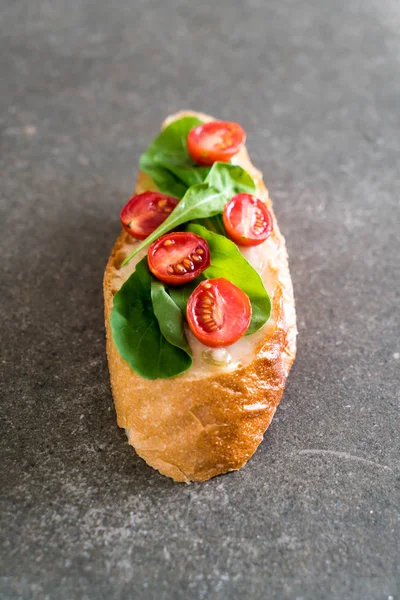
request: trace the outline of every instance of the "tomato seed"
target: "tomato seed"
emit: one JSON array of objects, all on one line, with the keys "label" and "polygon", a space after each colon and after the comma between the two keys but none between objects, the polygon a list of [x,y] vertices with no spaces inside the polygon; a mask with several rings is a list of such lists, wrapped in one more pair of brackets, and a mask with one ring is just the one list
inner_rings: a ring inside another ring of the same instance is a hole
[{"label": "tomato seed", "polygon": [[186,258],[182,261],[184,266],[188,269],[193,270],[194,268],[193,262],[188,258]]},{"label": "tomato seed", "polygon": [[181,263],[177,263],[179,264],[174,265],[174,269],[176,273],[181,274],[183,274],[187,272],[187,271],[183,264]]}]

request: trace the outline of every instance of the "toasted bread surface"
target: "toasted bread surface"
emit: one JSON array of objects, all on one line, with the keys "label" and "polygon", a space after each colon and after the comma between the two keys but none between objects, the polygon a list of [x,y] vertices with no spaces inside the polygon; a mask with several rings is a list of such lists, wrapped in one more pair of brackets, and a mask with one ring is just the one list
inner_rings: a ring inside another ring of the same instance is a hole
[{"label": "toasted bread surface", "polygon": [[[260,172],[251,164],[245,148],[233,160],[251,174],[257,185],[257,194],[266,204],[273,215],[274,227],[268,247],[268,258],[262,276],[272,300],[272,313],[269,321],[263,329],[246,339],[254,338],[252,353],[249,359],[235,369],[204,368],[200,370],[192,369],[172,379],[147,380],[137,375],[121,357],[113,341],[110,325],[110,316],[113,304],[113,296],[133,270],[121,266],[125,257],[131,252],[135,241],[122,229],[111,254],[104,275],[105,320],[107,341],[107,352],[112,390],[116,408],[118,425],[126,429],[129,441],[144,460],[163,474],[181,482],[204,481],[214,476],[241,468],[257,449],[280,401],[288,373],[295,357],[297,332],[293,293],[284,238],[281,234]],[[157,188],[147,175],[139,173],[135,193]],[[164,125],[187,114],[195,115],[204,120],[212,120],[209,116],[185,110],[168,118]]]}]

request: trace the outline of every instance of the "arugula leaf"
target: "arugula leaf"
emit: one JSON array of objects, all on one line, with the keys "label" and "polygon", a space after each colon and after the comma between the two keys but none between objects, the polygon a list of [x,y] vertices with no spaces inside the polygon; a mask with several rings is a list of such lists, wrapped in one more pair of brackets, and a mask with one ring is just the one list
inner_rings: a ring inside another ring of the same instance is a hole
[{"label": "arugula leaf", "polygon": [[156,185],[158,190],[169,195],[180,199],[187,192],[187,185],[176,177],[167,169],[155,163],[150,162],[145,166],[141,161],[141,170],[151,177]]},{"label": "arugula leaf", "polygon": [[241,167],[237,165],[233,165],[229,163],[215,162],[205,180],[211,186],[224,193],[228,199],[230,199],[237,194],[242,193],[254,194],[256,190],[256,185],[250,174]]},{"label": "arugula leaf", "polygon": [[187,137],[191,129],[204,122],[193,116],[186,116],[172,122],[164,129],[160,133],[152,142],[142,156],[141,160],[161,163],[166,162],[173,165],[179,166],[186,163],[190,158],[187,148]]},{"label": "arugula leaf", "polygon": [[114,342],[121,356],[135,372],[147,379],[168,378],[175,376],[187,370],[192,364],[191,356],[181,348],[171,344],[162,333],[152,305],[151,290],[152,277],[147,266],[147,257],[144,257],[136,266],[136,270],[128,279],[114,297],[114,304],[110,319],[111,328]]},{"label": "arugula leaf", "polygon": [[122,265],[126,264],[139,252],[167,232],[185,223],[190,221],[212,217],[223,212],[224,205],[233,195],[243,192],[247,193],[256,186],[250,175],[238,166],[227,163],[216,162],[212,167],[204,183],[192,186],[187,191],[183,198],[163,223],[151,234],[147,238],[137,245],[133,252],[125,259]]},{"label": "arugula leaf", "polygon": [[164,283],[153,278],[151,284],[151,296],[154,313],[158,321],[162,333],[167,340],[171,344],[184,350],[187,354],[191,356],[191,350],[187,342],[184,330],[184,321],[183,312],[180,307],[168,293]]},{"label": "arugula leaf", "polygon": [[181,198],[190,186],[203,182],[211,168],[198,166],[191,158],[187,149],[187,136],[192,128],[202,123],[197,117],[186,116],[173,122],[164,129],[152,142],[140,159],[140,169],[151,177],[161,192]]},{"label": "arugula leaf", "polygon": [[209,230],[224,236],[226,236],[226,232],[221,213],[217,215],[204,219],[196,219],[193,223],[201,225],[205,227]]},{"label": "arugula leaf", "polygon": [[181,286],[171,287],[169,289],[169,293],[175,304],[178,306],[182,313],[186,314],[186,308],[187,302],[191,294],[194,290],[204,278],[202,274],[195,279],[193,281]]},{"label": "arugula leaf", "polygon": [[[178,179],[186,185],[185,193],[190,186],[204,182],[210,170],[210,167],[191,166],[187,165],[175,166],[168,165],[167,170]],[[181,198],[185,194],[183,194],[179,197]]]},{"label": "arugula leaf", "polygon": [[[219,166],[211,170],[206,180],[208,183],[220,191],[223,191],[226,197],[230,199],[237,194],[242,193],[254,194],[256,191],[256,186],[254,181],[249,174],[240,167],[225,163],[215,163]],[[222,214],[217,215],[204,219],[196,219],[196,222],[210,230],[220,234],[226,236],[226,231],[223,223]]]},{"label": "arugula leaf", "polygon": [[224,277],[233,283],[248,295],[252,306],[252,319],[246,335],[252,334],[263,326],[270,317],[271,309],[271,301],[269,296],[258,273],[256,271],[244,257],[234,242],[225,237],[210,231],[201,225],[189,224],[187,230],[192,232],[200,236],[206,240],[209,246],[211,255],[211,265],[201,274],[208,278],[215,278]]}]

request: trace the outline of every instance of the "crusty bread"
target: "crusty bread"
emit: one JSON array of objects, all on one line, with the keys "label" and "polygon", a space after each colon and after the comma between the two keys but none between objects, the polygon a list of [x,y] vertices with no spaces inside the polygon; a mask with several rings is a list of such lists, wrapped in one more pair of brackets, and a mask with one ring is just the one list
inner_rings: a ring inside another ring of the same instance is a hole
[{"label": "crusty bread", "polygon": [[[275,219],[271,245],[274,253],[268,259],[265,276],[269,282],[267,288],[272,300],[272,316],[260,334],[255,334],[254,351],[250,362],[232,371],[213,369],[201,374],[189,371],[172,379],[146,380],[136,374],[120,356],[113,342],[109,321],[113,303],[113,295],[120,287],[129,274],[120,264],[132,250],[134,240],[122,230],[111,253],[104,276],[105,319],[107,339],[107,351],[111,382],[119,426],[125,428],[130,442],[145,461],[163,474],[181,482],[204,481],[214,476],[241,468],[255,451],[272,419],[283,392],[288,373],[295,357],[296,341],[296,322],[293,294],[284,239]],[[272,205],[259,171],[252,166],[245,148],[235,158],[235,162],[250,172],[257,184],[257,193],[272,213]],[[157,189],[149,177],[140,172],[135,190],[137,194],[147,189]],[[205,120],[212,120],[208,116],[187,111],[169,117],[164,125],[187,114],[194,114]]]}]

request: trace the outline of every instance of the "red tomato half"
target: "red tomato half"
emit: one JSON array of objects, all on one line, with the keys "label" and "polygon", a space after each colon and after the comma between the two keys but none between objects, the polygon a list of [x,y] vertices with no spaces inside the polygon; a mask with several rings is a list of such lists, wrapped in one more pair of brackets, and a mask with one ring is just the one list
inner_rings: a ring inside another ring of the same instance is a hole
[{"label": "red tomato half", "polygon": [[224,225],[230,239],[239,245],[246,246],[254,246],[260,244],[269,237],[273,228],[273,222],[271,214],[263,202],[252,195],[246,194],[238,194],[231,199],[224,207],[223,216]]},{"label": "red tomato half", "polygon": [[149,247],[148,254],[148,266],[152,273],[160,280],[171,285],[180,285],[192,280],[210,265],[210,251],[207,242],[199,236],[193,233],[178,232],[174,232],[165,235],[160,238]]},{"label": "red tomato half", "polygon": [[211,347],[219,347],[228,346],[236,342],[247,330],[250,324],[252,312],[251,304],[247,295],[235,285],[223,278],[204,280],[198,285],[189,298],[187,305],[187,318],[191,331],[200,342]]},{"label": "red tomato half", "polygon": [[187,147],[190,155],[193,160],[200,165],[205,166],[211,165],[217,161],[227,162],[245,145],[246,133],[240,125],[232,122],[213,121],[195,127],[189,133],[187,139]]},{"label": "red tomato half", "polygon": [[179,202],[176,198],[168,196],[159,192],[147,191],[137,195],[133,196],[121,210],[120,217],[124,229],[132,236],[138,239],[144,239],[158,227],[168,216]]}]

